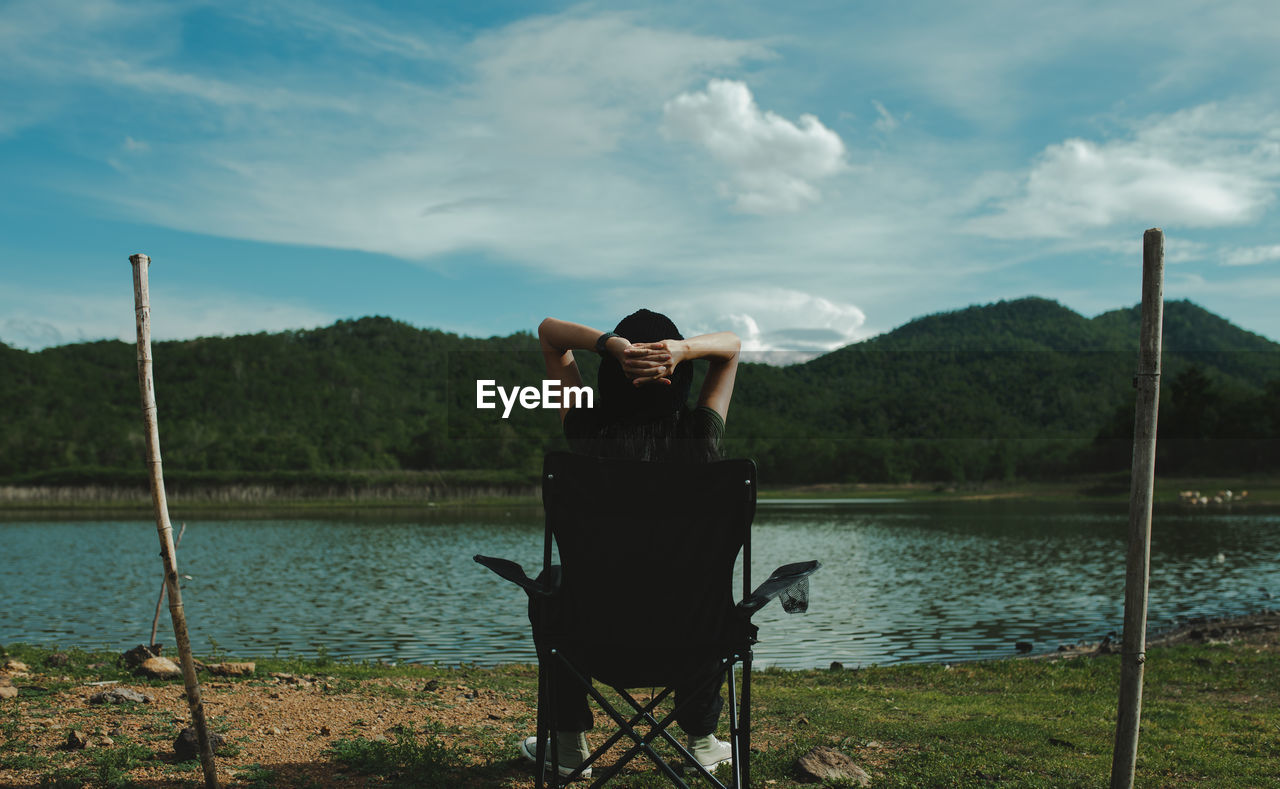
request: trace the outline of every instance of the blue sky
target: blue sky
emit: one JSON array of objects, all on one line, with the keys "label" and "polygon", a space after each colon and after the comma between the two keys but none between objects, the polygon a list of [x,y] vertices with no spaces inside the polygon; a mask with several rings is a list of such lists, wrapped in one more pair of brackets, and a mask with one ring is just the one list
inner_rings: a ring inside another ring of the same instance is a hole
[{"label": "blue sky", "polygon": [[1048,296],[1088,316],[1139,301],[1142,231],[1156,225],[1167,231],[1167,297],[1191,299],[1252,331],[1280,340],[1280,16],[1272,2],[1111,2],[513,3],[114,2],[110,0],[8,0],[0,12],[0,340],[24,349],[97,338],[133,338],[129,253],[149,253],[155,336],[177,338],[311,327],[372,313],[481,337],[531,329],[548,314],[605,327],[640,305],[668,312],[687,332],[731,328],[754,350],[824,350],[885,331],[923,314],[1028,295]]}]

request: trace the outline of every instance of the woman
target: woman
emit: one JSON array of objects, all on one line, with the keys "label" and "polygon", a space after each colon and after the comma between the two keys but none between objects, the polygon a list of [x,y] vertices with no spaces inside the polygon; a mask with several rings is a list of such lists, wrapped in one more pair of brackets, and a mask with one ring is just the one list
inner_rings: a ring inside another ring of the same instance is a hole
[{"label": "woman", "polygon": [[[582,378],[572,353],[576,350],[594,350],[601,354],[596,403],[593,409],[560,408],[564,432],[573,451],[598,456],[660,461],[710,462],[719,458],[719,447],[735,382],[740,346],[739,337],[727,331],[684,339],[668,317],[643,308],[623,319],[610,333],[579,324],[547,317],[538,328],[548,378],[559,380],[562,387],[582,387]],[[718,683],[713,683],[701,692],[685,692],[677,685],[677,703],[686,707],[677,721],[688,736],[690,751],[709,770],[731,761],[731,747],[714,736],[722,704]],[[584,734],[593,724],[585,692],[559,694],[554,714],[562,775],[573,771],[590,753]],[[693,409],[687,403],[694,359],[707,359],[710,364]],[[534,762],[538,738],[529,737],[521,743],[522,755]],[[697,687],[709,674],[688,677],[682,685]]]}]

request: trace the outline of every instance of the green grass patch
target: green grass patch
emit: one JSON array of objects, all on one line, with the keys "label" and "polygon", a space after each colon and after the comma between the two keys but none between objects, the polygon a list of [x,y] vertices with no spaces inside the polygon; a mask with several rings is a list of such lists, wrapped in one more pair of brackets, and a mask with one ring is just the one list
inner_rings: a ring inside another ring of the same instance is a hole
[{"label": "green grass patch", "polygon": [[402,728],[396,731],[394,740],[340,739],[331,744],[326,753],[334,762],[359,772],[379,776],[396,786],[438,786],[453,785],[468,761],[463,754],[445,741],[436,727],[427,727],[419,734]]}]

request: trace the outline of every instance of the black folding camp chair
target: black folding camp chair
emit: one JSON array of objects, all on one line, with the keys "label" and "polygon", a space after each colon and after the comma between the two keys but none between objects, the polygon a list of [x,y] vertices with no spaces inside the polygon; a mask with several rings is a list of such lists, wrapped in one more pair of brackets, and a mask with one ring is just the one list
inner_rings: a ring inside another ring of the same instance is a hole
[{"label": "black folding camp chair", "polygon": [[[544,459],[543,500],[546,519],[542,574],[532,580],[516,562],[478,555],[475,560],[527,591],[539,664],[537,786],[542,789],[544,776],[558,777],[556,731],[551,710],[565,676],[571,677],[620,728],[563,782],[572,780],[626,736],[633,744],[591,786],[602,786],[639,753],[645,753],[675,786],[688,787],[677,771],[652,746],[659,737],[674,746],[683,759],[715,787],[726,788],[667,730],[686,701],[678,697],[676,707],[659,720],[656,710],[679,683],[718,661],[719,668],[705,682],[718,684],[727,679],[734,787],[749,787],[751,649],[758,631],[749,618],[775,596],[789,613],[807,609],[809,577],[820,565],[814,561],[783,565],[755,590],[751,588],[750,528],[756,504],[756,467],[751,460],[730,460],[704,464],[674,464],[602,459],[554,451]],[[626,717],[592,685],[592,678],[613,688],[632,710]],[[743,599],[735,605],[732,598],[733,571],[738,553],[742,553]],[[626,689],[639,687],[663,689],[642,705]],[[741,662],[740,699],[733,667]],[[561,563],[553,564],[553,540]]]}]

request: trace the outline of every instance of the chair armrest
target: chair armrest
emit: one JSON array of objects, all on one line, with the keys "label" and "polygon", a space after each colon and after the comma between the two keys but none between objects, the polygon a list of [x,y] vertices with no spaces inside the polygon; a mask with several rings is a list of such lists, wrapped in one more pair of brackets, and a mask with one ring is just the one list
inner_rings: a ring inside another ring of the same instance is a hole
[{"label": "chair armrest", "polygon": [[559,565],[553,565],[550,569],[545,580],[536,580],[529,577],[521,565],[513,561],[505,559],[480,555],[474,555],[473,560],[489,569],[504,579],[520,586],[529,596],[550,597],[559,589],[561,576]]},{"label": "chair armrest", "polygon": [[821,567],[820,563],[814,559],[810,561],[788,564],[779,567],[745,599],[736,607],[749,617],[762,608],[774,597],[779,597],[786,613],[804,612],[808,606],[808,577]]}]

